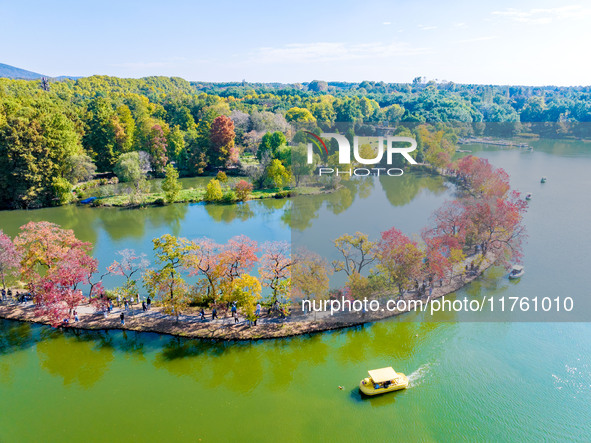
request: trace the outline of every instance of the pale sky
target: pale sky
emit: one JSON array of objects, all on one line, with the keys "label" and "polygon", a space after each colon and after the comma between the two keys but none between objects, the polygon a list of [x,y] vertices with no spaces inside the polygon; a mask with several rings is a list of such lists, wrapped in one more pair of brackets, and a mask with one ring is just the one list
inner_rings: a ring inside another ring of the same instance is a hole
[{"label": "pale sky", "polygon": [[100,74],[128,77],[163,75],[203,81],[304,82],[314,80],[359,82],[365,80],[392,82],[409,82],[417,76],[460,83],[542,85],[591,85],[591,65],[588,44],[591,40],[591,1],[474,1],[428,1],[420,0],[323,2],[303,0],[298,2],[242,1],[107,1],[89,3],[77,1],[18,1],[0,0],[0,62],[52,76],[65,75],[84,76]]}]

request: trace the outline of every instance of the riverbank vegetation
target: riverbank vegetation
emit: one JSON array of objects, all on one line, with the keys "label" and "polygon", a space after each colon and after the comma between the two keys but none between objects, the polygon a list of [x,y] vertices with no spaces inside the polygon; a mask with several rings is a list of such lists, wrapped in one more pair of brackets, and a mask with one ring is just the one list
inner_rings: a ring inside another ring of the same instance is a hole
[{"label": "riverbank vegetation", "polygon": [[[231,176],[242,176],[262,198],[270,188],[282,193],[286,188],[301,187],[322,158],[310,166],[305,160],[305,129],[314,132],[340,132],[349,136],[414,135],[419,147],[413,154],[417,161],[434,163],[422,141],[421,132],[442,133],[452,145],[458,136],[485,135],[502,136],[591,137],[587,123],[591,118],[591,96],[588,88],[482,86],[427,82],[418,77],[412,84],[391,84],[368,82],[357,84],[314,81],[307,84],[268,84],[188,82],[178,78],[149,77],[142,79],[124,79],[102,76],[78,79],[48,82],[0,79],[0,193],[0,208],[32,208],[80,201],[90,196],[88,190],[115,179],[126,184],[119,194],[100,199],[96,204],[140,204],[158,201],[199,201],[200,192],[178,194],[178,200],[155,195],[147,189],[146,179],[165,176],[167,165],[172,164],[181,176],[214,175],[221,170]],[[329,154],[334,154],[334,143],[327,143]]]},{"label": "riverbank vegetation", "polygon": [[[150,266],[149,258],[128,250],[119,251],[112,264],[104,270],[99,269],[98,261],[91,256],[92,244],[79,241],[72,232],[49,222],[31,222],[21,227],[20,232],[14,239],[0,233],[3,249],[0,268],[3,278],[13,273],[34,299],[36,314],[56,326],[72,319],[74,311],[83,303],[90,303],[99,312],[107,310],[113,300],[137,300],[140,293],[149,295],[164,313],[177,319],[188,310],[201,307],[208,309],[235,304],[243,317],[254,325],[261,314],[261,305],[281,318],[289,317],[294,300],[344,298],[351,300],[388,296],[417,297],[436,287],[455,287],[452,282],[470,263],[469,272],[478,274],[484,261],[505,264],[520,257],[521,243],[526,235],[521,220],[527,204],[518,194],[510,190],[508,175],[503,171],[492,167],[486,160],[468,156],[448,165],[439,171],[456,183],[460,197],[435,211],[428,226],[415,237],[409,237],[393,226],[374,240],[364,233],[344,234],[334,240],[339,258],[331,263],[314,252],[283,242],[268,242],[261,244],[243,235],[236,236],[223,245],[207,238],[189,240],[166,234],[153,240],[154,257]],[[329,289],[330,274],[342,271],[348,278],[341,289]],[[102,280],[109,274],[123,276],[123,286],[106,290]],[[225,178],[220,174],[217,183]]]}]

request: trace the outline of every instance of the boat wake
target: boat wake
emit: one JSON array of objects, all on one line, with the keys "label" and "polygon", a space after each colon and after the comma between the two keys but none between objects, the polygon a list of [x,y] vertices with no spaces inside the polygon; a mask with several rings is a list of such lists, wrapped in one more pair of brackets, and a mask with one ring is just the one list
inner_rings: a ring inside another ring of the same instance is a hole
[{"label": "boat wake", "polygon": [[408,388],[419,386],[422,382],[428,375],[431,364],[427,363],[427,364],[422,365],[412,373],[408,377],[409,383]]}]

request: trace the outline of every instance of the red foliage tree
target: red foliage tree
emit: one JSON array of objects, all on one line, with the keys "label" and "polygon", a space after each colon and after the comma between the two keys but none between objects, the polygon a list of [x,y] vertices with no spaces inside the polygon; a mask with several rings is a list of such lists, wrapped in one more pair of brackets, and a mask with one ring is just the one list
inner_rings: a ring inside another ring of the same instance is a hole
[{"label": "red foliage tree", "polygon": [[151,163],[153,171],[159,174],[162,174],[168,161],[167,152],[167,141],[163,130],[160,125],[157,124],[152,127],[149,136],[149,151],[151,158]]},{"label": "red foliage tree", "polygon": [[233,280],[243,274],[248,273],[259,260],[256,254],[259,251],[257,242],[244,235],[232,237],[223,248],[220,255],[220,263],[223,268],[224,279],[230,287]]},{"label": "red foliage tree", "polygon": [[425,261],[423,271],[424,276],[431,279],[436,278],[443,279],[450,270],[451,270],[452,264],[449,259],[450,248],[446,244],[444,237],[425,237],[423,238],[425,245]]},{"label": "red foliage tree", "polygon": [[249,196],[253,189],[253,185],[245,180],[241,180],[236,183],[236,184],[234,188],[236,194],[237,200],[242,201],[243,201],[247,200]]},{"label": "red foliage tree", "polygon": [[469,193],[475,196],[483,195],[488,196],[504,197],[510,189],[508,174],[502,168],[494,169],[488,160],[472,156],[466,156],[458,161],[456,167],[456,172],[460,181],[461,186]]},{"label": "red foliage tree", "polygon": [[228,117],[223,115],[215,118],[211,126],[210,133],[211,151],[209,157],[210,163],[214,166],[224,166],[238,161],[238,156],[239,152],[235,146],[235,134],[233,121]]},{"label": "red foliage tree", "polygon": [[389,281],[398,288],[400,296],[403,296],[405,290],[409,288],[413,282],[422,277],[423,265],[423,260],[424,256],[418,245],[399,230],[393,227],[389,230],[382,233],[376,249],[376,254],[378,258],[379,262],[378,268],[388,277]]},{"label": "red foliage tree", "polygon": [[449,248],[462,248],[465,242],[467,231],[467,227],[469,222],[467,213],[463,204],[456,200],[450,202],[446,202],[431,215],[431,226],[424,230],[422,236],[424,240],[432,238],[439,238],[442,243]]},{"label": "red foliage tree", "polygon": [[8,235],[4,234],[0,229],[0,276],[3,288],[6,289],[6,278],[11,274],[16,273],[20,260],[19,254],[13,242]]},{"label": "red foliage tree", "polygon": [[493,197],[476,199],[472,199],[465,202],[469,222],[468,235],[473,243],[481,245],[483,256],[492,251],[498,259],[506,265],[511,257],[519,262],[521,255],[521,249],[522,243],[526,236],[522,220],[527,204],[517,192],[513,192],[505,198]]},{"label": "red foliage tree", "polygon": [[[74,309],[81,303],[84,298],[82,290],[77,287],[82,284],[90,285],[91,276],[97,271],[98,261],[90,256],[92,245],[77,239],[72,231],[63,229],[53,223],[45,222],[31,222],[21,227],[21,231],[14,241],[21,255],[20,270],[22,279],[28,283],[29,289],[35,300],[36,314],[48,317],[53,326],[57,326],[65,319],[69,319]],[[91,284],[91,296],[95,296],[102,291],[102,284]]]}]

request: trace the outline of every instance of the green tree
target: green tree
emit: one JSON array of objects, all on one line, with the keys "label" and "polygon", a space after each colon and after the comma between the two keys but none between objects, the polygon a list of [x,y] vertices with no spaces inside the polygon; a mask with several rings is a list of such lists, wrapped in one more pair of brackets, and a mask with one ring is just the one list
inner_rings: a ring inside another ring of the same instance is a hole
[{"label": "green tree", "polygon": [[0,127],[0,177],[0,207],[17,207],[28,208],[49,205],[54,194],[53,179],[59,175],[60,166],[57,160],[56,152],[49,149],[43,133],[43,129],[38,120],[10,117],[5,124]]},{"label": "green tree", "polygon": [[148,193],[150,188],[143,171],[141,167],[139,152],[131,152],[121,155],[114,168],[114,171],[118,178],[122,182],[127,182],[132,185],[129,203],[138,204],[142,204],[145,194]]},{"label": "green tree", "polygon": [[120,182],[129,182],[134,183],[138,181],[143,175],[140,165],[140,161],[138,152],[131,152],[121,155],[119,158],[113,169]]},{"label": "green tree", "polygon": [[186,158],[186,146],[183,132],[178,125],[173,127],[168,136],[168,154],[172,160],[176,161],[178,168],[185,164]]},{"label": "green tree", "polygon": [[285,117],[288,122],[301,123],[312,123],[316,121],[316,120],[310,111],[306,108],[292,107],[287,112]]},{"label": "green tree", "polygon": [[169,203],[173,203],[178,197],[182,188],[182,184],[178,182],[179,175],[177,170],[172,164],[168,164],[165,169],[165,178],[163,181],[161,186],[163,191],[165,192],[165,200]]},{"label": "green tree", "polygon": [[257,159],[262,160],[265,155],[269,155],[272,158],[277,158],[278,153],[278,149],[282,146],[288,144],[285,135],[281,131],[277,131],[273,133],[268,132],[264,135],[259,146],[257,150]]},{"label": "green tree", "polygon": [[86,127],[85,135],[83,139],[83,144],[88,151],[92,152],[95,158],[98,171],[111,171],[118,158],[117,145],[117,135],[118,129],[123,130],[122,128],[117,128],[115,124],[118,120],[114,111],[109,101],[103,97],[97,97],[89,103],[87,113],[85,117]]},{"label": "green tree", "polygon": [[319,156],[316,154],[313,155],[313,164],[308,164],[308,150],[306,144],[300,144],[297,146],[291,147],[291,172],[294,178],[296,186],[299,186],[301,179],[312,174],[320,160]]},{"label": "green tree", "polygon": [[290,183],[291,177],[289,171],[283,165],[279,159],[273,159],[267,168],[266,173],[265,183],[267,187],[271,187],[280,188],[285,186]]},{"label": "green tree", "polygon": [[73,155],[67,159],[64,177],[69,181],[74,184],[81,182],[90,180],[93,176],[96,170],[96,166],[90,157],[85,154]]}]

